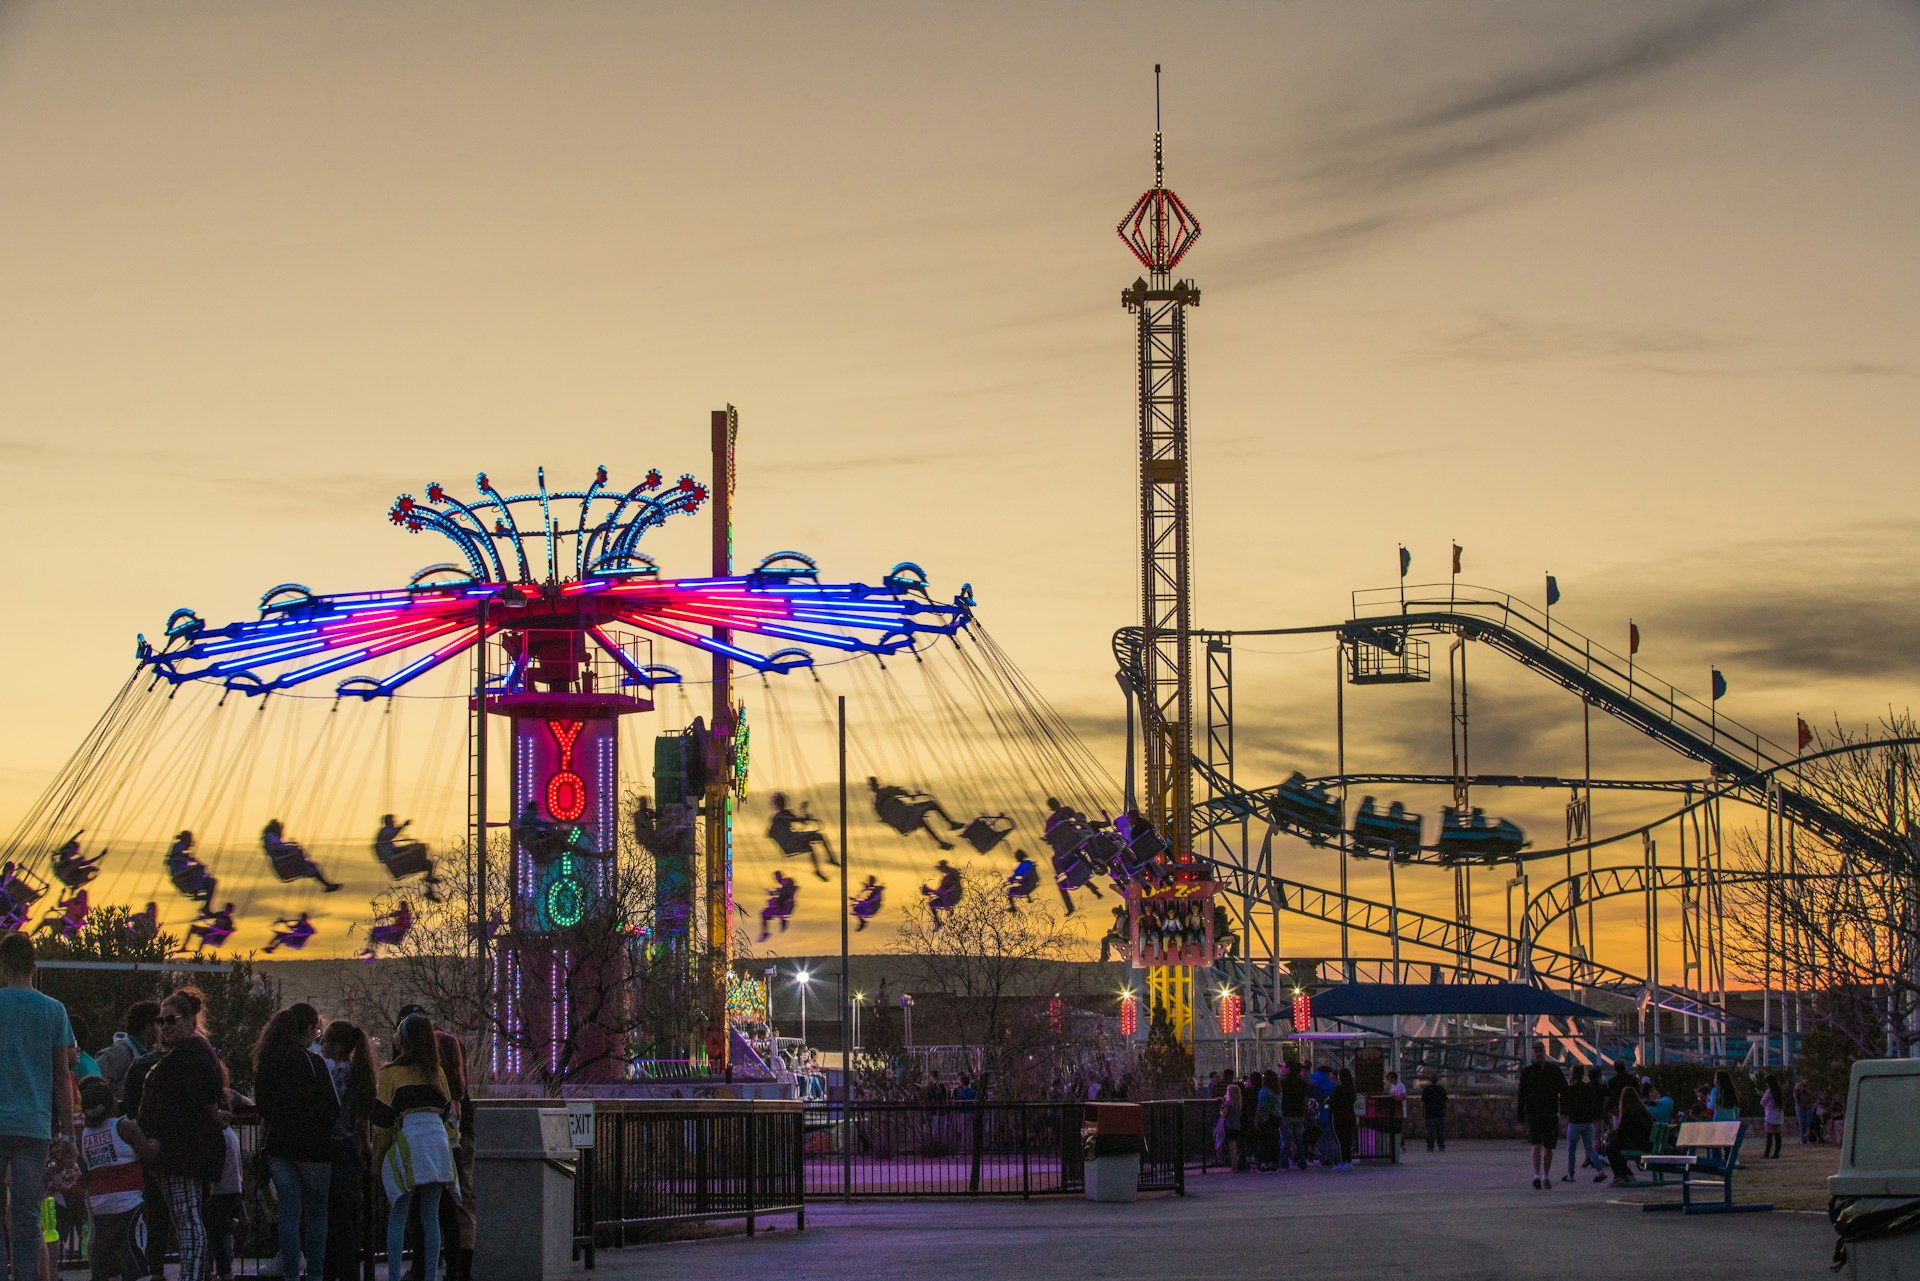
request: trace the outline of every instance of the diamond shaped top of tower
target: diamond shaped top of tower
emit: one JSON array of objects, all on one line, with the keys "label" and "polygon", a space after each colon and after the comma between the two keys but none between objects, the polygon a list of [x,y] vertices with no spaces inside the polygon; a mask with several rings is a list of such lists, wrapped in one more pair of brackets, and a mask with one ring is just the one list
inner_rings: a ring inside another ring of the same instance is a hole
[{"label": "diamond shaped top of tower", "polygon": [[1170,274],[1201,234],[1201,227],[1197,219],[1173,191],[1157,186],[1143,194],[1118,225],[1117,233],[1143,265],[1156,274]]}]

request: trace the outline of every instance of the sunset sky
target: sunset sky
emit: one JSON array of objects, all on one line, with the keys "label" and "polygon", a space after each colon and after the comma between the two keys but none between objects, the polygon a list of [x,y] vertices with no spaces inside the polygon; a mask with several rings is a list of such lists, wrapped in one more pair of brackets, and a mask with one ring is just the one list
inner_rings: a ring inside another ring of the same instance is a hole
[{"label": "sunset sky", "polygon": [[[1119,772],[1121,714],[1108,636],[1137,617],[1133,338],[1118,293],[1139,271],[1112,228],[1151,177],[1152,64],[1164,63],[1168,179],[1206,227],[1183,268],[1204,290],[1191,321],[1197,623],[1227,629],[1338,622],[1353,590],[1391,585],[1403,542],[1417,582],[1445,577],[1449,543],[1466,547],[1466,581],[1538,601],[1552,571],[1565,624],[1619,649],[1636,619],[1646,668],[1704,697],[1710,666],[1728,675],[1724,713],[1790,743],[1795,718],[1859,725],[1914,701],[1920,576],[1911,496],[1920,440],[1920,5],[1908,0],[1625,2],[1059,4],[175,3],[0,2],[0,463],[8,480],[10,624],[0,636],[0,818],[11,829],[130,672],[134,639],[184,604],[217,621],[250,616],[263,589],[294,580],[324,591],[393,586],[443,553],[387,524],[387,503],[431,480],[582,483],[599,463],[630,483],[650,467],[706,475],[707,411],[740,406],[739,557],[798,547],[838,578],[872,578],[910,558],[949,591],[970,580],[994,636]],[[1307,638],[1245,643],[1237,693],[1245,781],[1333,769],[1332,650]],[[1476,768],[1578,773],[1580,703],[1490,655],[1474,655]],[[1445,768],[1446,689],[1349,691],[1351,767]],[[1596,773],[1697,778],[1701,768],[1596,719]],[[873,837],[854,851],[907,893],[932,862],[923,850]],[[1564,796],[1483,797],[1551,840]],[[1602,951],[1634,969],[1636,903],[1607,906]],[[799,954],[838,942],[825,896],[780,946]],[[702,527],[654,546],[669,573],[704,573]],[[345,916],[375,887],[370,858],[326,907]],[[1402,881],[1405,899],[1448,911],[1451,879]],[[1329,881],[1331,857],[1288,847],[1289,874]],[[1293,921],[1287,951],[1324,955],[1330,933]],[[1598,802],[1599,830],[1646,810]],[[1404,798],[1437,820],[1441,797]]]}]

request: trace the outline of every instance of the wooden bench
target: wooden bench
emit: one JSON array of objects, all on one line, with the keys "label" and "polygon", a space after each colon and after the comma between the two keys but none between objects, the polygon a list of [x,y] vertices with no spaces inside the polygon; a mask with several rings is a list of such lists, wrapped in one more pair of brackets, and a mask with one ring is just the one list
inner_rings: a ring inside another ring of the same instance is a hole
[{"label": "wooden bench", "polygon": [[[1733,1175],[1740,1167],[1737,1157],[1744,1138],[1744,1125],[1737,1121],[1717,1122],[1687,1122],[1679,1124],[1671,1153],[1644,1155],[1640,1160],[1641,1168],[1651,1171],[1677,1172],[1680,1177],[1681,1201],[1642,1205],[1645,1211],[1679,1211],[1686,1214],[1761,1211],[1771,1211],[1773,1205],[1758,1203],[1736,1204],[1733,1200]],[[1695,1178],[1718,1183],[1722,1193],[1719,1202],[1695,1203],[1691,1197]]]}]

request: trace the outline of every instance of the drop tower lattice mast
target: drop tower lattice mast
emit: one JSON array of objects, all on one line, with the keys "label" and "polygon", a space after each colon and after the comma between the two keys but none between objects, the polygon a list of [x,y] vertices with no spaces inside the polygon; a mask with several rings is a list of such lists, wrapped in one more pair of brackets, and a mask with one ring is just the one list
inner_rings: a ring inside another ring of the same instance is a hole
[{"label": "drop tower lattice mast", "polygon": [[[1176,861],[1191,861],[1194,780],[1192,767],[1190,485],[1188,453],[1187,308],[1199,303],[1200,292],[1191,280],[1175,280],[1172,273],[1202,231],[1197,220],[1175,193],[1165,187],[1159,92],[1160,65],[1155,65],[1154,185],[1137,200],[1116,230],[1149,274],[1122,291],[1123,307],[1136,318],[1141,542],[1142,670],[1140,694],[1146,815],[1171,844]],[[1149,985],[1154,1008],[1164,1010],[1177,1037],[1192,1043],[1192,975],[1186,967],[1160,966],[1150,970]]]}]

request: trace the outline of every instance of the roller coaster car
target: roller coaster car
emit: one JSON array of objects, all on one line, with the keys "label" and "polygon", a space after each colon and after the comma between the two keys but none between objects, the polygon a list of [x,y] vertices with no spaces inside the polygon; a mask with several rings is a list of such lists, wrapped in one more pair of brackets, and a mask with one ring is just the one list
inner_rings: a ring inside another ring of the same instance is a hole
[{"label": "roller coaster car", "polygon": [[979,853],[984,854],[991,852],[1014,830],[1015,822],[1005,815],[987,816],[982,815],[972,820],[961,831],[960,836]]},{"label": "roller coaster car", "polygon": [[1269,812],[1276,823],[1305,834],[1312,844],[1322,844],[1342,828],[1339,803],[1329,795],[1324,785],[1308,785],[1305,775],[1296,771],[1268,798]]},{"label": "roller coaster car", "polygon": [[1494,823],[1487,822],[1483,809],[1475,807],[1467,819],[1462,820],[1454,807],[1443,808],[1438,846],[1442,863],[1472,859],[1496,861],[1513,857],[1527,846],[1522,830],[1510,820],[1501,819]]},{"label": "roller coaster car", "polygon": [[1401,802],[1393,801],[1384,813],[1375,809],[1375,797],[1367,796],[1362,801],[1353,819],[1352,838],[1355,844],[1363,849],[1387,851],[1397,855],[1409,855],[1420,848],[1422,829],[1422,816],[1406,813]]}]

